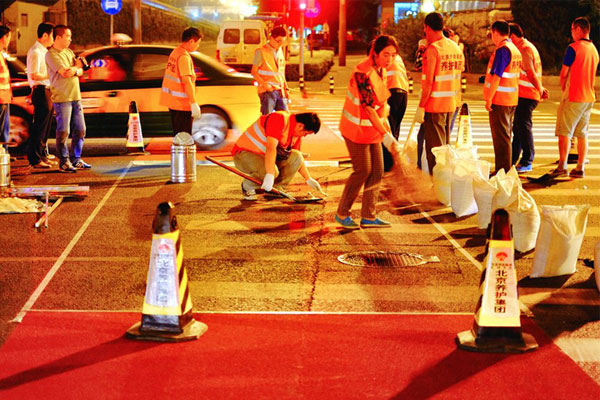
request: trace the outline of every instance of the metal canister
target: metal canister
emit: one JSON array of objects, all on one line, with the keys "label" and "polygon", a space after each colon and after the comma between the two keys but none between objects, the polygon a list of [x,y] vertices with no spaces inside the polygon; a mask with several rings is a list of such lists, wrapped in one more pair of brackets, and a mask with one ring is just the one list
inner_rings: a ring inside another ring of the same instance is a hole
[{"label": "metal canister", "polygon": [[195,144],[189,145],[184,145],[172,144],[171,149],[171,182],[176,183],[196,182],[196,148]]},{"label": "metal canister", "polygon": [[10,186],[11,179],[10,178],[10,154],[6,152],[2,149],[0,149],[0,188],[6,187]]}]

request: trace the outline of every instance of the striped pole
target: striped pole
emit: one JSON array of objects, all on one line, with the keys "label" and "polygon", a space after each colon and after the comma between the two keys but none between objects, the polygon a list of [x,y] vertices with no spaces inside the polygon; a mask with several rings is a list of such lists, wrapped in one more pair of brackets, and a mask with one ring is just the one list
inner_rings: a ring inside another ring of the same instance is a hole
[{"label": "striped pole", "polygon": [[330,75],[329,78],[329,92],[330,94],[334,94],[334,79],[333,75]]},{"label": "striped pole", "polygon": [[464,93],[466,92],[466,86],[467,82],[466,77],[463,76],[461,79],[461,92]]},{"label": "striped pole", "polygon": [[408,78],[409,84],[409,93],[413,93],[414,87],[414,85],[413,78],[411,77]]}]

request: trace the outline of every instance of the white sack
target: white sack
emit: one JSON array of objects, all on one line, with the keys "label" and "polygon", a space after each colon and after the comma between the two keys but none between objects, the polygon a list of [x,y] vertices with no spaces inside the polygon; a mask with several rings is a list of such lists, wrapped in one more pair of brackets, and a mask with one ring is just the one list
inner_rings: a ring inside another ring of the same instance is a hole
[{"label": "white sack", "polygon": [[455,162],[454,167],[451,184],[451,203],[452,209],[456,216],[460,217],[477,213],[478,207],[474,197],[473,182],[474,177],[478,176],[482,178],[489,176],[490,166],[489,161],[470,159],[460,159]]},{"label": "white sack", "polygon": [[503,169],[498,172],[495,177],[497,182],[497,191],[492,201],[492,212],[499,208],[506,208],[517,199],[518,189],[522,186],[517,172],[514,166],[505,174]]},{"label": "white sack", "polygon": [[536,249],[534,256],[531,277],[549,277],[575,273],[577,260],[587,224],[587,216],[591,205],[566,205],[564,206],[542,206],[542,224],[537,238]]},{"label": "white sack", "polygon": [[526,252],[535,248],[536,241],[540,226],[540,215],[535,201],[530,194],[520,187],[517,189],[517,197],[515,201],[509,205],[506,209],[509,213],[512,226],[515,250],[522,252]]},{"label": "white sack", "polygon": [[477,175],[473,177],[473,186],[474,198],[477,204],[478,210],[477,219],[478,217],[478,229],[486,229],[491,221],[492,209],[492,201],[498,189],[497,186],[497,181],[496,177],[489,179],[483,176]]},{"label": "white sack", "polygon": [[434,166],[432,175],[433,179],[434,191],[439,202],[447,206],[450,205],[451,199],[451,182],[453,170],[452,161],[455,158],[453,149],[448,145],[435,147],[433,147],[432,152],[436,160],[436,165]]}]

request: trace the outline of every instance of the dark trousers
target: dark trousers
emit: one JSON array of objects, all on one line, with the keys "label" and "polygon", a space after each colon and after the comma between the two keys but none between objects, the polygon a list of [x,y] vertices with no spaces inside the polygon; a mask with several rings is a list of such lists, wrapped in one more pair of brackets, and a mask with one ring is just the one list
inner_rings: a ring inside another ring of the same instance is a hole
[{"label": "dark trousers", "polygon": [[445,113],[433,113],[425,112],[424,121],[424,126],[425,148],[429,171],[429,174],[432,175],[435,164],[435,157],[431,150],[432,148],[448,144],[450,137],[450,125],[453,112]]},{"label": "dark trousers", "polygon": [[42,161],[46,161],[47,154],[46,147],[47,141],[50,133],[53,114],[53,106],[50,95],[50,90],[40,85],[33,88],[31,99],[34,109],[33,123],[29,140],[28,157],[30,165],[35,165]]},{"label": "dark trousers", "polygon": [[515,112],[516,106],[500,106],[492,103],[492,109],[489,113],[489,120],[493,143],[495,158],[495,174],[501,169],[504,169],[507,173],[511,166],[512,156],[511,133],[513,116]]},{"label": "dark trousers", "polygon": [[169,109],[170,111],[173,130],[173,134],[175,135],[181,132],[186,132],[192,135],[192,127],[193,121],[191,111],[185,111]]},{"label": "dark trousers", "polygon": [[[8,143],[10,139],[9,137],[10,125],[10,108],[9,104],[0,104],[0,142]],[[8,145],[4,143],[3,147],[7,150],[8,149]]]},{"label": "dark trousers", "polygon": [[522,151],[522,155],[520,165],[527,166],[533,163],[535,153],[534,148],[534,144],[532,128],[532,116],[533,112],[538,105],[538,101],[531,99],[519,97],[517,106],[514,115],[513,125],[512,152],[512,164],[516,164]]},{"label": "dark trousers", "polygon": [[[397,140],[399,136],[401,123],[407,107],[407,94],[405,91],[398,89],[391,89],[391,95],[388,100],[388,104],[390,107],[390,113],[388,117],[388,121],[390,125],[392,134]],[[384,163],[384,171],[390,171],[393,166],[393,158],[390,152],[382,144]]]}]

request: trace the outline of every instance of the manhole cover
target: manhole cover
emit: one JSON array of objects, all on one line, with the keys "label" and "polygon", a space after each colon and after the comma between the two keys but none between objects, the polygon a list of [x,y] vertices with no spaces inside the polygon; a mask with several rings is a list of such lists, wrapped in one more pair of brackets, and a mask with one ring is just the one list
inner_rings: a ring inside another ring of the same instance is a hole
[{"label": "manhole cover", "polygon": [[421,255],[402,252],[378,251],[363,251],[343,254],[338,257],[338,261],[353,266],[380,267],[397,267],[416,266],[431,262],[441,262],[437,256],[425,257]]}]

